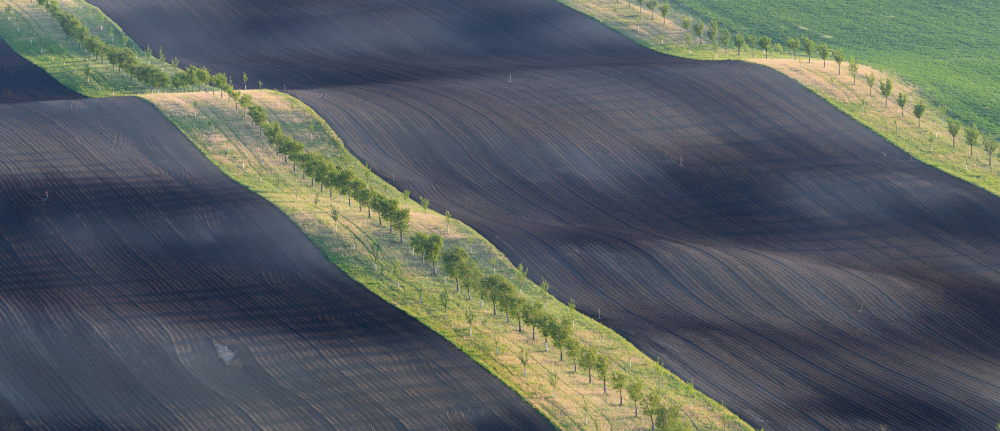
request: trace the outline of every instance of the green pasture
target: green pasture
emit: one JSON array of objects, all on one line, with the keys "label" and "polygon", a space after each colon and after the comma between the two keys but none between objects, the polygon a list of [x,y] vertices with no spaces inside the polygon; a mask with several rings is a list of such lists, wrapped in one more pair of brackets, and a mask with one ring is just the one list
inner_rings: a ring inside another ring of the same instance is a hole
[{"label": "green pasture", "polygon": [[674,8],[708,22],[713,18],[727,28],[747,34],[767,36],[784,45],[787,38],[805,35],[815,41],[842,48],[865,63],[900,76],[917,86],[921,95],[933,104],[946,109],[947,114],[957,117],[965,123],[976,123],[980,129],[996,134],[1000,133],[1000,58],[1000,1],[955,0],[950,2],[843,0],[783,0],[761,1],[711,0],[674,0]]}]

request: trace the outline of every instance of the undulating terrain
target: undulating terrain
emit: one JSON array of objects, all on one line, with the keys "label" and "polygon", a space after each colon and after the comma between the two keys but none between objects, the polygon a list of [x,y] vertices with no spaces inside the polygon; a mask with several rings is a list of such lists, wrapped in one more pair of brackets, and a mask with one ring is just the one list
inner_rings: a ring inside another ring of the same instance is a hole
[{"label": "undulating terrain", "polygon": [[544,429],[552,426],[504,385],[438,335],[357,284],[329,262],[284,215],[272,205],[225,176],[152,106],[137,97],[0,104],[0,323],[0,423],[4,428],[63,429]]},{"label": "undulating terrain", "polygon": [[700,63],[646,53],[598,23],[549,0],[479,1],[245,1],[98,0],[94,1],[142,45],[160,46],[186,63],[207,64],[238,77],[246,70],[251,84],[288,89],[325,117],[353,151],[380,174],[485,233],[515,262],[524,261],[534,279],[548,278],[555,294],[601,320],[753,424],[775,430],[830,429],[986,429],[1000,417],[1000,379],[995,372],[1000,302],[1000,199],[900,155],[899,151],[777,72],[744,63]]},{"label": "undulating terrain", "polygon": [[42,70],[19,55],[4,41],[0,38],[0,104],[46,100],[65,100],[81,98],[78,94],[60,84],[53,78]]}]

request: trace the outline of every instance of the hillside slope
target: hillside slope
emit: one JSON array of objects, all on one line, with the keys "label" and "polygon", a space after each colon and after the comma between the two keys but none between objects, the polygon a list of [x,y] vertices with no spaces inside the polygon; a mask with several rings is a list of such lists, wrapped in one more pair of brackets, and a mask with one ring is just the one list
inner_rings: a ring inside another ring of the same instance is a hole
[{"label": "hillside slope", "polygon": [[277,208],[225,176],[147,102],[134,97],[0,105],[0,269],[5,279],[0,294],[0,383],[0,424],[37,428],[250,429],[254,428],[487,429],[546,429],[552,426],[508,388],[436,334],[341,273]]}]

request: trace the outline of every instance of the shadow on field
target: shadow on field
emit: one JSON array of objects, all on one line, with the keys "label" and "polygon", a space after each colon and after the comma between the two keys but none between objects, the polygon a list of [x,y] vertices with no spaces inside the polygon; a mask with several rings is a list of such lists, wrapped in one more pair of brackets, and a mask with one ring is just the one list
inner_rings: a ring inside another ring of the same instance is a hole
[{"label": "shadow on field", "polygon": [[0,269],[5,278],[0,293],[0,424],[41,428],[242,429],[265,428],[344,429],[544,429],[552,426],[504,385],[432,331],[375,296],[334,267],[280,211],[227,178],[148,103],[135,98],[29,103],[0,106]]}]

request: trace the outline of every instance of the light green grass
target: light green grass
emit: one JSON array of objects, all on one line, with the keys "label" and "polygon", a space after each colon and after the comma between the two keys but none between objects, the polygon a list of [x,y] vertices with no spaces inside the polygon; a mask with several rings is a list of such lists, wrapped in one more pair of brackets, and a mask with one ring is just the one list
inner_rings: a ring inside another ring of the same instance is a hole
[{"label": "light green grass", "polygon": [[[559,363],[559,354],[555,347],[546,352],[540,332],[533,341],[528,326],[519,334],[515,318],[507,323],[502,312],[494,316],[488,300],[483,303],[474,295],[471,301],[465,288],[457,295],[453,283],[446,282],[442,271],[433,276],[430,265],[422,262],[385,224],[378,226],[377,216],[347,205],[347,200],[313,186],[265,144],[248,117],[242,119],[230,100],[204,93],[144,95],[225,173],[270,201],[287,214],[332,262],[391,304],[397,306],[442,335],[508,385],[562,429],[638,429],[649,426],[649,418],[635,418],[626,394],[626,406],[618,407],[618,395],[610,388],[606,395],[596,374],[593,384],[588,384],[585,371],[574,372],[571,359]],[[576,335],[581,341],[596,346],[615,361],[611,369],[624,371],[646,382],[649,388],[662,388],[666,402],[681,405],[684,417],[702,430],[751,429],[733,414],[651,360],[617,334],[556,300],[528,280],[518,282],[528,297],[543,301],[558,315],[574,315]],[[323,152],[363,178],[367,169],[347,152],[332,130],[308,107],[285,93],[253,90],[254,101],[266,107],[270,121],[279,121],[283,130],[306,144],[308,149]],[[517,281],[516,269],[487,241],[469,227],[453,219],[447,226],[443,215],[430,211],[424,212],[418,204],[374,175],[370,175],[371,186],[402,202],[411,209],[413,230],[444,235],[446,247],[463,246],[487,274],[495,270]],[[523,348],[531,355],[526,377],[516,356]],[[375,240],[382,246],[383,256],[375,263],[368,251]],[[447,319],[439,298],[442,291],[447,292],[451,303]],[[560,376],[554,395],[548,380],[549,372]],[[474,316],[471,339],[464,312],[468,309]],[[335,228],[330,209],[336,209],[340,216]]]},{"label": "light green grass", "polygon": [[[33,0],[0,0],[0,36],[18,53],[47,72],[65,86],[83,95],[90,97],[136,94],[150,91],[139,82],[131,79],[123,72],[114,69],[106,60],[92,57],[74,41],[65,35],[58,22]],[[61,0],[60,7],[76,16],[98,37],[106,43],[121,46],[124,34],[120,28],[95,7],[79,0]],[[153,58],[146,56],[144,51],[147,47],[139,47],[130,41],[128,46],[141,53],[138,60],[158,65],[171,76],[179,70],[168,63],[157,59],[159,48],[151,47]],[[85,73],[85,68],[89,65],[91,72],[89,78]],[[12,8],[10,13],[4,12],[8,5]]]}]

